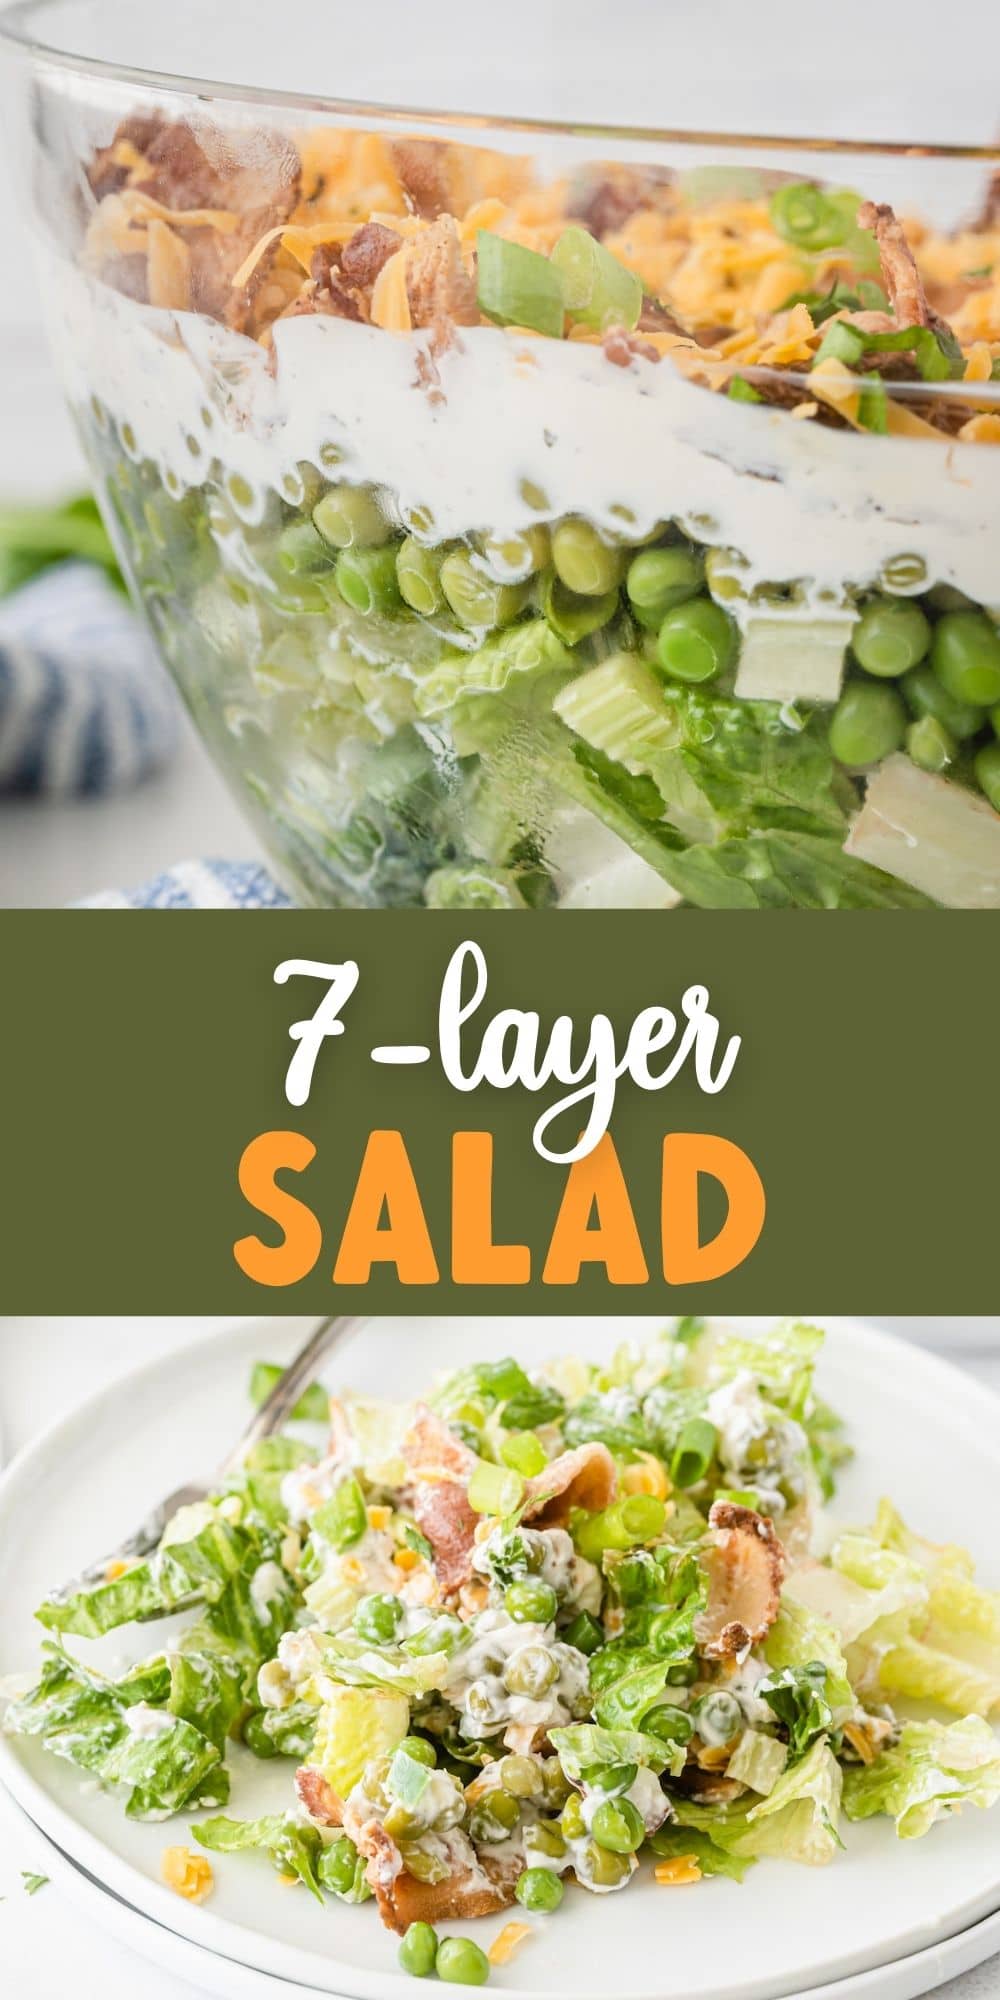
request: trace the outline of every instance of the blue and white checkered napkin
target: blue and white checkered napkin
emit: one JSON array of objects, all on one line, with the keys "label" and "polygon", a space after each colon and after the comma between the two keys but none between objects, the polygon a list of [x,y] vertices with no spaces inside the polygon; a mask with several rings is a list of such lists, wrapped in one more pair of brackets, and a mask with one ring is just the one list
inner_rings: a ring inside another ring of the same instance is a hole
[{"label": "blue and white checkered napkin", "polygon": [[177,738],[177,700],[151,640],[121,594],[97,567],[72,560],[47,570],[0,603],[0,791],[49,795],[96,794],[129,788],[164,764],[172,753]]},{"label": "blue and white checkered napkin", "polygon": [[291,907],[291,901],[264,866],[259,863],[204,860],[178,864],[133,892],[109,891],[86,899],[76,906],[82,908],[230,909]]}]

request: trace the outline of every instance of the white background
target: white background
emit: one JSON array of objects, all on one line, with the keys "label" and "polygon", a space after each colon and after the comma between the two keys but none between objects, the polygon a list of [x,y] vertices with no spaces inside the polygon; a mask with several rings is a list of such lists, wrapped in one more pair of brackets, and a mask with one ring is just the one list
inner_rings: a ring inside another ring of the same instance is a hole
[{"label": "white background", "polygon": [[[0,1812],[0,1936],[0,1992],[14,2000],[66,2000],[97,1995],[106,2000],[204,2000],[198,1991],[115,1944],[71,1906],[53,1883],[29,1899],[21,1882],[21,1870],[45,1871],[44,1853]],[[0,1320],[0,1423],[9,1456],[78,1403],[140,1361],[169,1351],[231,1322],[211,1319],[12,1319]],[[885,1320],[873,1322],[917,1337],[945,1351],[995,1389],[1000,1389],[1000,1318],[972,1320]],[[938,1990],[944,2000],[996,2000],[1000,1992],[1000,1961],[994,1960]]]}]

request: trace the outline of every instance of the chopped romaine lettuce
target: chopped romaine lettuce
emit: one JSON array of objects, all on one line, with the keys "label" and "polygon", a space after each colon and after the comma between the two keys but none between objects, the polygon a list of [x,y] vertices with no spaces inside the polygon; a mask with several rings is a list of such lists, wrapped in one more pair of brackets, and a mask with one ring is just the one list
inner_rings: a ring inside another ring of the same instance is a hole
[{"label": "chopped romaine lettuce", "polygon": [[1000,1797],[1000,1744],[988,1724],[976,1715],[946,1725],[936,1722],[906,1722],[896,1743],[884,1750],[870,1765],[848,1768],[844,1780],[844,1805],[848,1818],[856,1821],[882,1812],[893,1818],[900,1838],[914,1838],[925,1834],[936,1819],[966,1804],[987,1808]]},{"label": "chopped romaine lettuce", "polygon": [[593,1781],[593,1773],[630,1763],[659,1773],[672,1764],[672,1746],[650,1735],[626,1728],[609,1729],[589,1724],[576,1724],[550,1731],[550,1739],[558,1755],[564,1774],[573,1782]]},{"label": "chopped romaine lettuce", "polygon": [[222,1818],[205,1820],[191,1829],[201,1845],[215,1852],[230,1853],[257,1849],[265,1853],[280,1874],[300,1879],[318,1900],[322,1902],[322,1893],[317,1873],[322,1849],[319,1831],[287,1813],[267,1816],[251,1821]]},{"label": "chopped romaine lettuce", "polygon": [[316,1722],[315,1736],[308,1763],[318,1769],[337,1795],[344,1799],[359,1779],[369,1759],[394,1750],[407,1733],[409,1722],[409,1702],[405,1694],[377,1686],[328,1686]]}]

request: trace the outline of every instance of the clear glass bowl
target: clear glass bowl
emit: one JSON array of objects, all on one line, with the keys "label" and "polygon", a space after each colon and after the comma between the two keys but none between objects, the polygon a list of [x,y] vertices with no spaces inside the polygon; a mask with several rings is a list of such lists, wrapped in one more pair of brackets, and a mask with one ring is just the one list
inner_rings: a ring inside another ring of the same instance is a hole
[{"label": "clear glass bowl", "polygon": [[[124,571],[199,728],[295,894],[316,905],[541,907],[999,906],[1000,879],[1000,182],[989,104],[950,95],[931,142],[871,138],[890,108],[868,79],[824,71],[824,95],[788,94],[788,43],[734,50],[723,14],[687,32],[682,130],[659,130],[678,23],[627,3],[615,16],[628,60],[608,61],[606,11],[585,0],[575,9],[515,0],[493,67],[470,47],[468,8],[440,5],[338,11],[308,31],[259,4],[209,20],[187,3],[163,12],[114,0],[38,0],[0,15],[0,36],[21,55],[21,160],[51,339]],[[753,112],[766,105],[773,133],[789,100],[821,136],[752,137]],[[920,274],[885,216],[856,220],[862,198],[901,214]],[[911,90],[896,72],[894,122],[912,115]]]}]

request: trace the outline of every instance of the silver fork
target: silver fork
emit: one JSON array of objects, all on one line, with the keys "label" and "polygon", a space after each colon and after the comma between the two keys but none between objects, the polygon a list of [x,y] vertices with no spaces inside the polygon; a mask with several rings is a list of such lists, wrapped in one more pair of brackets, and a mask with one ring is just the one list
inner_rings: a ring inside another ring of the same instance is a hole
[{"label": "silver fork", "polygon": [[50,1601],[60,1602],[105,1580],[109,1566],[119,1561],[130,1563],[145,1558],[157,1548],[170,1518],[182,1507],[199,1502],[243,1462],[251,1447],[277,1430],[293,1408],[299,1394],[322,1357],[365,1323],[363,1316],[331,1316],[320,1322],[285,1370],[236,1443],[223,1460],[212,1482],[186,1483],[165,1497],[131,1536],[51,1594]]}]

